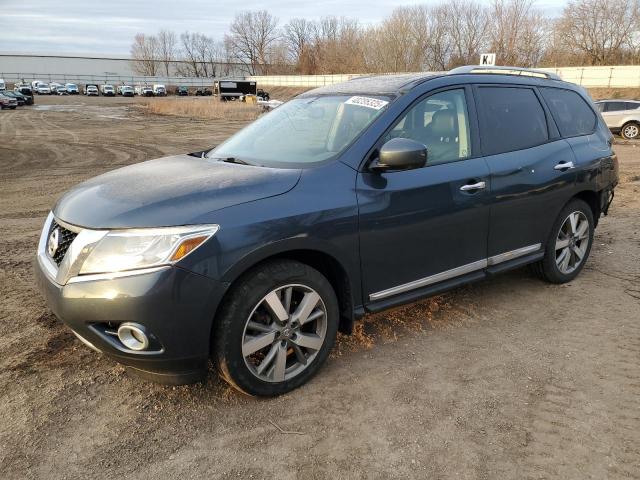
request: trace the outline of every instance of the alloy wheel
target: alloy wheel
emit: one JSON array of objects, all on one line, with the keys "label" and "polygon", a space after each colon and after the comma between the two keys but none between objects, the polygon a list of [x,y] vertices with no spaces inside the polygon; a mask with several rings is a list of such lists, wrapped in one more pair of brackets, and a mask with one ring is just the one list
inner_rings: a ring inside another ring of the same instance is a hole
[{"label": "alloy wheel", "polygon": [[637,138],[640,134],[640,129],[637,125],[633,124],[631,124],[624,127],[623,132],[623,136],[628,139],[633,139]]},{"label": "alloy wheel", "polygon": [[327,309],[319,294],[310,287],[299,284],[290,284],[272,290],[255,306],[246,322],[242,338],[242,355],[248,368],[252,374],[261,380],[269,382],[281,382],[297,376],[311,364],[324,344],[327,330]]},{"label": "alloy wheel", "polygon": [[586,254],[590,242],[589,221],[585,215],[579,211],[574,211],[564,221],[558,233],[555,245],[555,254],[556,264],[559,270],[563,274],[570,274],[580,266]]}]

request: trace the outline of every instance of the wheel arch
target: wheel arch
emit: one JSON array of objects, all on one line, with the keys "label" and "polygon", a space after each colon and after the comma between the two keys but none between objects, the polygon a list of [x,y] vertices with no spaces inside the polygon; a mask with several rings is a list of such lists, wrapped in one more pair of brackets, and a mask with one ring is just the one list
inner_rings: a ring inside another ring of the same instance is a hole
[{"label": "wheel arch", "polygon": [[281,259],[294,260],[308,265],[322,273],[330,283],[337,297],[340,310],[340,317],[339,330],[343,333],[351,333],[353,326],[357,292],[353,282],[358,280],[351,278],[343,261],[340,261],[336,255],[316,245],[311,247],[299,245],[297,241],[290,242],[283,242],[274,246],[265,247],[248,255],[230,269],[223,277],[223,281],[229,285],[217,307],[212,324],[215,323],[215,317],[226,300],[234,285],[242,276],[254,268],[266,262]]},{"label": "wheel arch", "polygon": [[599,193],[593,190],[584,190],[579,192],[572,197],[570,201],[576,198],[582,200],[589,205],[593,215],[594,223],[594,228],[597,226],[601,211],[601,202]]}]

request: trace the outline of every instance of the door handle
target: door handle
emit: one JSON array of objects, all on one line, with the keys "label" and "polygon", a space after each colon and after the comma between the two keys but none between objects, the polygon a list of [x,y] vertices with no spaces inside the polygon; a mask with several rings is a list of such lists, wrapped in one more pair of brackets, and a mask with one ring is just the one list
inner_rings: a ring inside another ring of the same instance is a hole
[{"label": "door handle", "polygon": [[460,187],[460,191],[466,192],[469,191],[477,190],[481,190],[486,188],[486,184],[483,180],[474,184],[467,184]]},{"label": "door handle", "polygon": [[575,168],[573,162],[569,161],[570,162],[563,161],[554,166],[554,169],[562,171],[562,170],[566,170]]}]

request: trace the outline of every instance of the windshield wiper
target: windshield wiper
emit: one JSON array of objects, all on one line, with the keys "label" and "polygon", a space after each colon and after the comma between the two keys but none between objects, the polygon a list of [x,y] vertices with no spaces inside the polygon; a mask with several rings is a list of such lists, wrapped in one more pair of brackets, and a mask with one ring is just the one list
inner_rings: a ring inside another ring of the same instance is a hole
[{"label": "windshield wiper", "polygon": [[245,165],[250,165],[249,163],[243,160],[239,159],[235,157],[212,157],[214,158],[221,161],[228,163],[240,164]]}]

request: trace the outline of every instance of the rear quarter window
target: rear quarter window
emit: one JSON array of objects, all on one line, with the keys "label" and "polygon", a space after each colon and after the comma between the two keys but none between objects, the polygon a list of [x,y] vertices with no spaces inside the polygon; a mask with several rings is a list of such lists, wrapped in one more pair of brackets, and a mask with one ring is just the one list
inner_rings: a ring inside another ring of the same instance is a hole
[{"label": "rear quarter window", "polygon": [[548,106],[551,111],[560,132],[563,137],[568,137],[592,134],[596,126],[597,119],[596,115],[583,97],[574,91],[556,88],[544,87],[540,90]]},{"label": "rear quarter window", "polygon": [[484,155],[491,155],[530,148],[547,142],[549,137],[545,112],[535,93],[531,88],[515,87],[478,87],[477,94],[480,108],[481,140]]}]

